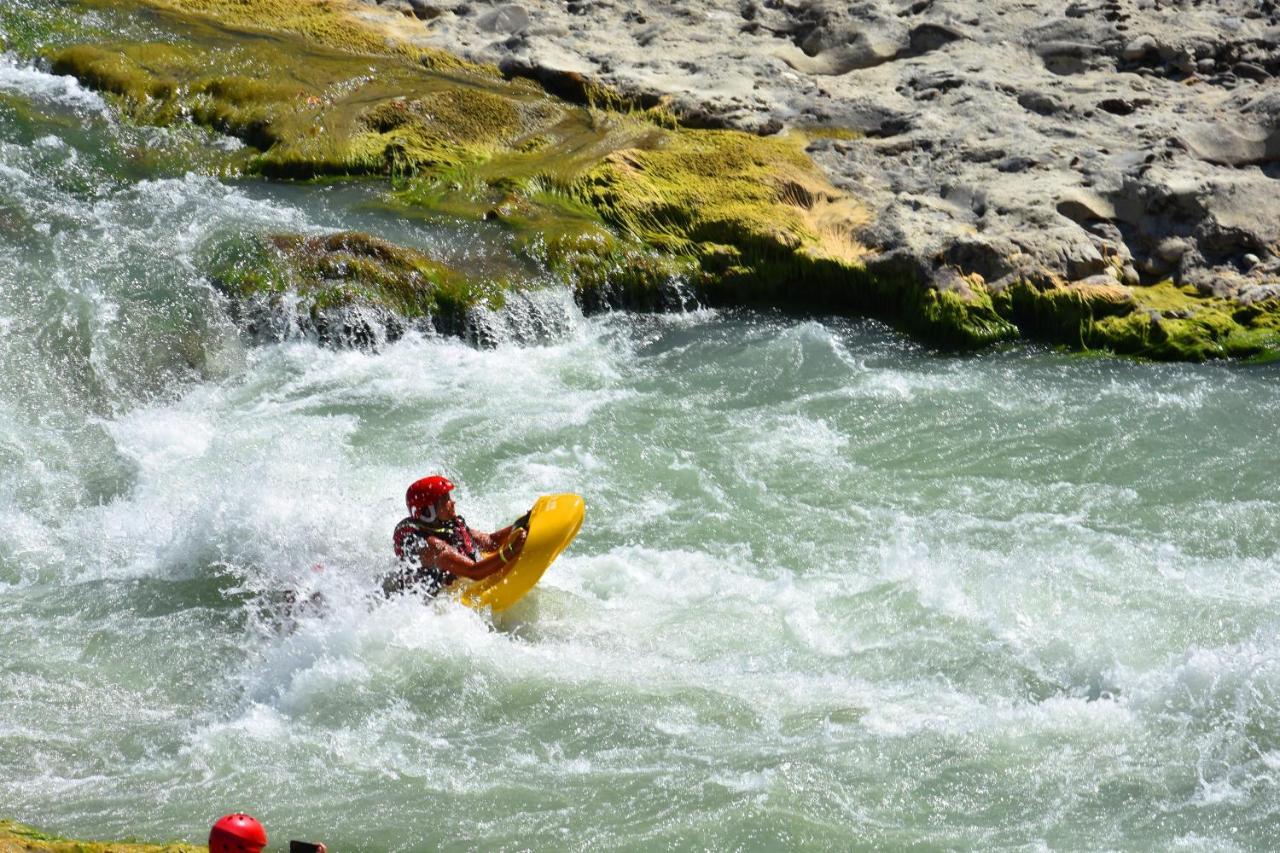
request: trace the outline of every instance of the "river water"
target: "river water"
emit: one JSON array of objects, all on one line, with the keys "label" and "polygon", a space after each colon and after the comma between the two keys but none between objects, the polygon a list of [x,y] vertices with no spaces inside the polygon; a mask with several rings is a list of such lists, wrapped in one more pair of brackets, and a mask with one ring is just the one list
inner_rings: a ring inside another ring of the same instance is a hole
[{"label": "river water", "polygon": [[[930,352],[871,322],[721,312],[583,317],[559,288],[490,321],[501,332],[533,313],[555,329],[538,342],[479,349],[453,339],[413,336],[374,351],[329,350],[297,338],[259,345],[242,339],[200,266],[209,246],[235,233],[358,227],[477,265],[505,250],[500,233],[396,217],[377,204],[378,186],[287,186],[222,179],[176,167],[189,147],[225,144],[193,133],[122,128],[95,95],[8,57],[0,60],[0,814],[73,836],[201,839],[219,814],[241,808],[261,817],[274,841],[311,836],[338,850],[503,849],[849,849],[858,847],[1256,849],[1272,846],[1280,802],[1280,502],[1276,448],[1280,373],[1275,366],[1145,364],[1020,347],[967,357]],[[544,492],[577,491],[589,504],[583,533],[525,603],[497,619],[444,601],[375,598],[408,481],[439,470],[457,480],[459,507],[476,527],[501,527]],[[282,616],[280,595],[323,593],[324,609]]]}]

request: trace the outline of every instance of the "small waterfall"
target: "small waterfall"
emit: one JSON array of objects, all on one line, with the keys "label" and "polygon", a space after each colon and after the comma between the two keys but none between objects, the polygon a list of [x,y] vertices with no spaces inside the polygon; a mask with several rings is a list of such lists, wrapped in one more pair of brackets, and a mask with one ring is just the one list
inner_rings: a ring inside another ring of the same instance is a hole
[{"label": "small waterfall", "polygon": [[495,310],[484,307],[473,309],[468,316],[468,339],[481,346],[492,346],[510,344],[526,346],[562,340],[573,333],[583,317],[568,287],[551,287],[513,290],[506,295],[506,303],[501,309]]}]

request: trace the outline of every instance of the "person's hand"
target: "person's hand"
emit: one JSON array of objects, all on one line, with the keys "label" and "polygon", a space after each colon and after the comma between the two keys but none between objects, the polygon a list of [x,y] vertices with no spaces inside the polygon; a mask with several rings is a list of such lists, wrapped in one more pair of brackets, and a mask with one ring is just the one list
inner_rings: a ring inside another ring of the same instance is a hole
[{"label": "person's hand", "polygon": [[508,536],[506,540],[497,552],[504,565],[509,562],[515,559],[522,549],[527,535],[526,530],[519,528],[515,528]]}]

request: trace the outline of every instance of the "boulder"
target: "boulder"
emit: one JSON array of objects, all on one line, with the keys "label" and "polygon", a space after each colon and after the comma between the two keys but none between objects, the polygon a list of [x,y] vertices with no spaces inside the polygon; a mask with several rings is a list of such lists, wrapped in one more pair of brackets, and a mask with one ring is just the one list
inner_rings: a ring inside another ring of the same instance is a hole
[{"label": "boulder", "polygon": [[500,6],[477,17],[475,25],[481,32],[495,34],[510,34],[519,32],[528,28],[530,24],[530,15],[525,7],[513,4],[509,4]]}]

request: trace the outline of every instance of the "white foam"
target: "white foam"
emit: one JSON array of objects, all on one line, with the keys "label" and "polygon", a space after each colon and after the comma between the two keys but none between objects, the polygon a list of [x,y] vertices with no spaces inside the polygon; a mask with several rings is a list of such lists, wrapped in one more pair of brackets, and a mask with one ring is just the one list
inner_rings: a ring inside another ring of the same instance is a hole
[{"label": "white foam", "polygon": [[[700,797],[704,780],[771,821],[816,798],[893,824],[938,777],[1025,809],[1028,837],[1060,829],[1103,778],[1139,779],[1140,808],[1264,810],[1280,747],[1268,733],[1277,709],[1276,640],[1265,626],[1276,597],[1274,502],[1264,493],[1239,498],[1219,480],[1184,483],[1181,498],[1113,473],[1137,448],[1130,399],[1200,434],[1202,454],[1245,445],[1237,424],[1201,418],[1238,373],[1120,376],[1097,411],[1079,393],[1091,380],[1071,361],[887,356],[856,331],[702,311],[672,317],[579,315],[565,290],[539,294],[483,321],[498,345],[490,350],[417,334],[373,352],[325,350],[302,342],[234,351],[218,379],[145,384],[140,357],[154,331],[130,311],[138,292],[189,311],[215,310],[181,298],[207,288],[197,261],[206,241],[228,233],[321,229],[298,195],[192,175],[67,192],[27,163],[64,164],[76,149],[48,136],[30,150],[6,146],[0,176],[48,231],[54,263],[3,282],[67,300],[50,315],[67,321],[71,367],[43,374],[61,392],[87,363],[92,405],[30,406],[0,421],[20,464],[0,473],[0,556],[10,592],[66,599],[53,624],[40,663],[60,696],[121,677],[97,662],[132,646],[172,677],[162,696],[106,684],[96,693],[126,721],[81,732],[12,685],[0,700],[31,712],[3,735],[59,750],[49,779],[0,781],[0,794],[26,784],[32,812],[97,797],[117,817],[172,796],[176,812],[234,787],[292,814],[366,790],[386,802],[391,825],[412,824],[395,803],[449,795],[470,809],[511,801],[513,777],[569,797],[644,777]],[[578,491],[588,499],[588,526],[526,602],[496,618],[441,600],[377,595],[407,482],[439,469],[460,482],[459,506],[476,527],[500,527],[543,492]],[[218,676],[184,692],[186,661],[198,655]],[[323,596],[323,608],[276,609],[284,591]],[[889,784],[904,792],[897,805],[860,798]],[[103,616],[102,593],[130,604]],[[32,327],[15,299],[13,329]],[[892,769],[891,782],[860,761]],[[338,822],[349,839],[364,828]]]},{"label": "white foam", "polygon": [[105,114],[108,107],[100,96],[82,86],[74,77],[53,75],[22,63],[7,54],[0,54],[0,90],[9,91],[28,97],[90,113]]}]

